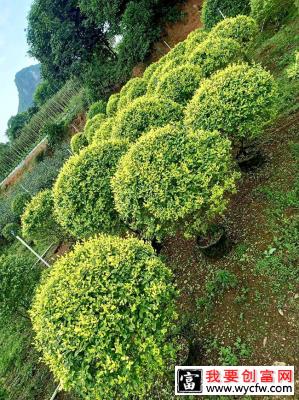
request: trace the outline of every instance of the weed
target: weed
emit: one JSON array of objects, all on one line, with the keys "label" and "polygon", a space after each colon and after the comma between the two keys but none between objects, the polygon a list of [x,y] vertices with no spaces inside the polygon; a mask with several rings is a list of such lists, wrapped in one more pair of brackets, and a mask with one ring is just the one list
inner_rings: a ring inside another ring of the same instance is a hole
[{"label": "weed", "polygon": [[197,299],[196,304],[197,308],[202,309],[200,308],[205,308],[211,310],[213,307],[214,302],[228,290],[236,287],[238,283],[238,280],[235,274],[227,270],[219,269],[214,272],[214,276],[207,280],[205,288],[205,292],[206,292],[204,296]]},{"label": "weed", "polygon": [[239,305],[246,304],[247,300],[248,300],[249,288],[247,287],[242,287],[240,290],[240,291],[235,298],[234,302]]},{"label": "weed", "polygon": [[222,366],[223,365],[237,365],[239,364],[241,359],[244,359],[249,358],[252,352],[248,345],[246,343],[242,342],[241,338],[238,337],[234,343],[233,346],[221,346],[219,350],[219,360]]}]

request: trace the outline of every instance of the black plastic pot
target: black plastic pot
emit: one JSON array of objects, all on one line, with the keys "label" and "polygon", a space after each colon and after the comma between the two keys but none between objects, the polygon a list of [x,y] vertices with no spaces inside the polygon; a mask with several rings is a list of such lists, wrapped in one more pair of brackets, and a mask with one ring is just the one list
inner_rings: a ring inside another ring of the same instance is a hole
[{"label": "black plastic pot", "polygon": [[263,159],[261,151],[253,145],[250,146],[246,147],[245,147],[241,149],[237,156],[237,161],[239,166],[241,170],[245,172],[249,171],[254,168],[258,167],[263,163]]},{"label": "black plastic pot", "polygon": [[151,244],[154,249],[158,255],[159,254],[160,254],[161,251],[163,246],[161,242],[157,241],[156,237],[155,239],[154,237],[151,241]]},{"label": "black plastic pot", "polygon": [[231,244],[230,240],[227,237],[224,226],[213,227],[213,235],[199,236],[197,238],[197,243],[198,247],[203,254],[208,257],[220,257],[226,254],[230,250]]}]

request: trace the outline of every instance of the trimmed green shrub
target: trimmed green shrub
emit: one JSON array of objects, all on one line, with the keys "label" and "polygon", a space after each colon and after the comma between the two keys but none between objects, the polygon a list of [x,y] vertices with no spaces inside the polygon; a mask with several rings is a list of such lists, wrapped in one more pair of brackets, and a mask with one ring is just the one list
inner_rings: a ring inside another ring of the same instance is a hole
[{"label": "trimmed green shrub", "polygon": [[126,142],[118,140],[111,140],[109,141],[103,141],[89,146],[77,155],[71,157],[63,167],[54,186],[54,193],[55,211],[58,221],[65,230],[75,237],[80,238],[84,238],[96,233],[118,233],[123,226],[119,219],[118,215],[114,208],[113,196],[110,187],[110,178],[114,175],[119,158],[126,152],[128,146]]},{"label": "trimmed green shrub", "polygon": [[180,42],[170,51],[162,57],[161,57],[157,63],[157,67],[153,67],[147,75],[145,71],[144,78],[146,80],[148,85],[147,88],[147,93],[154,94],[156,88],[161,76],[166,73],[171,69],[176,68],[174,67],[180,66],[186,62],[185,58],[186,52],[186,42]]},{"label": "trimmed green shrub", "polygon": [[168,71],[162,76],[159,82],[156,90],[156,94],[158,97],[163,96],[180,104],[185,105],[190,101],[193,96],[195,91],[198,89],[202,76],[200,67],[189,64],[185,64]]},{"label": "trimmed green shrub", "polygon": [[163,62],[159,63],[159,68],[156,69],[153,73],[151,77],[148,81],[147,88],[147,93],[150,95],[154,95],[158,84],[159,84],[161,77],[170,70],[182,65],[186,63],[186,62],[185,58],[165,58],[165,55],[163,58]]},{"label": "trimmed green shrub", "polygon": [[283,0],[285,1],[277,0],[250,0],[251,12],[252,17],[256,19],[257,23],[262,26],[268,23],[275,23],[279,22],[282,18],[286,16],[290,8],[293,4],[293,0]]},{"label": "trimmed green shrub", "polygon": [[161,64],[159,64],[159,61],[158,61],[149,65],[144,72],[143,77],[143,79],[147,82],[148,82],[153,74]]},{"label": "trimmed green shrub", "polygon": [[96,143],[103,140],[108,140],[113,138],[113,129],[115,121],[115,118],[111,117],[105,120],[101,126],[95,133],[93,137],[92,143]]},{"label": "trimmed green shrub", "polygon": [[116,137],[125,138],[131,141],[135,141],[141,135],[149,130],[153,127],[160,127],[172,122],[180,121],[183,117],[182,107],[178,104],[168,99],[163,98],[142,96],[142,97],[137,99],[130,105],[119,113],[117,118],[114,132]]},{"label": "trimmed green shrub", "polygon": [[166,61],[180,60],[184,59],[184,58],[186,54],[186,42],[184,41],[177,43],[164,57]]},{"label": "trimmed green shrub", "polygon": [[202,71],[202,76],[208,77],[218,70],[225,68],[228,65],[234,62],[244,59],[244,53],[239,43],[234,40],[229,38],[225,38],[215,37],[212,36],[207,39],[198,46],[189,56],[188,61],[193,64],[201,67]]},{"label": "trimmed green shrub", "polygon": [[112,94],[109,99],[107,105],[106,110],[106,114],[110,117],[114,116],[117,112],[119,99],[120,99],[120,94],[118,93],[114,94]]},{"label": "trimmed green shrub", "polygon": [[256,36],[258,32],[258,27],[256,22],[253,18],[249,16],[239,15],[240,16],[225,19],[217,24],[211,31],[210,36],[218,36],[222,38],[229,38],[233,39],[237,41],[242,45],[246,46],[252,42]]},{"label": "trimmed green shrub", "polygon": [[[83,132],[79,132],[72,137],[71,140],[70,144],[72,152],[76,154],[78,153],[84,148],[88,145],[88,141],[86,136]],[[94,133],[93,137],[95,135]]]},{"label": "trimmed green shrub", "polygon": [[87,116],[88,119],[91,119],[98,114],[106,114],[106,109],[107,103],[103,100],[99,100],[90,106]]},{"label": "trimmed green shrub", "polygon": [[31,197],[29,193],[23,193],[25,192],[21,193],[18,193],[14,198],[11,204],[12,211],[18,219],[21,215],[22,215],[27,204],[30,201]]},{"label": "trimmed green shrub", "polygon": [[43,137],[47,136],[49,146],[53,149],[65,138],[67,131],[66,125],[62,122],[57,122],[53,123],[49,123],[44,127],[42,128],[41,133],[41,137]]},{"label": "trimmed green shrub", "polygon": [[106,115],[104,114],[98,114],[95,116],[90,120],[88,120],[85,126],[84,130],[84,134],[85,134],[88,141],[90,144],[92,141],[92,139],[97,129],[98,130],[101,126],[104,121],[105,121],[106,117]]},{"label": "trimmed green shrub", "polygon": [[190,33],[185,41],[186,50],[186,54],[190,54],[189,53],[194,51],[198,45],[202,43],[208,36],[208,32],[207,32],[201,28],[198,28]]},{"label": "trimmed green shrub", "polygon": [[135,397],[144,398],[145,393],[149,391],[157,377],[165,372],[167,361],[175,356],[174,348],[169,338],[175,330],[174,323],[177,317],[174,302],[176,295],[172,273],[156,255],[153,249],[142,241],[133,238],[125,239],[102,235],[76,245],[74,250],[58,260],[52,268],[49,274],[37,291],[30,314],[36,336],[36,346],[43,354],[43,358],[65,390],[74,391],[86,399],[126,399]]},{"label": "trimmed green shrub", "polygon": [[63,234],[61,229],[54,217],[54,203],[52,191],[49,189],[42,191],[35,195],[27,206],[21,218],[22,232],[23,236],[28,239],[36,241],[43,240],[52,240],[61,238]]},{"label": "trimmed green shrub", "polygon": [[115,175],[112,180],[112,185],[116,208],[124,221],[130,225],[132,229],[139,231],[147,238],[155,238],[160,239],[167,235],[174,235],[179,228],[189,235],[196,235],[206,230],[209,224],[213,219],[224,211],[228,202],[227,194],[235,191],[235,181],[239,174],[233,170],[233,163],[231,155],[231,143],[227,138],[223,137],[217,132],[205,132],[187,133],[184,127],[168,126],[154,130],[143,136],[134,144],[130,148],[127,154],[122,157]]},{"label": "trimmed green shrub", "polygon": [[135,99],[142,96],[146,94],[147,88],[147,84],[146,82],[143,78],[137,77],[129,80],[123,87],[120,92],[120,98],[118,104],[118,110],[120,110]]},{"label": "trimmed green shrub", "polygon": [[223,16],[228,17],[234,17],[238,15],[244,15],[249,14],[250,10],[250,0],[205,0],[203,4],[202,13],[201,19],[203,24],[206,29],[210,29],[219,22],[223,20]]},{"label": "trimmed green shrub", "polygon": [[15,223],[9,223],[5,225],[1,233],[4,238],[9,242],[13,242],[15,239],[14,234],[13,236],[12,231],[13,233],[18,235],[20,232],[20,228],[19,224]]},{"label": "trimmed green shrub", "polygon": [[21,254],[9,254],[0,256],[0,314],[3,316],[10,315],[10,316],[19,314],[28,318],[27,311],[30,305],[34,292],[34,290],[39,280],[41,271],[39,267],[33,263],[32,258],[28,258],[20,255]]},{"label": "trimmed green shrub", "polygon": [[271,74],[258,65],[250,66],[246,64],[232,65],[221,71],[220,71],[202,83],[191,102],[187,105],[185,122],[187,126],[194,130],[199,129],[214,130],[216,129],[227,134],[235,141],[241,141],[254,139],[260,135],[265,125],[275,114],[277,95],[277,86]]},{"label": "trimmed green shrub", "polygon": [[149,95],[153,95],[155,92],[158,85],[160,81],[160,79],[163,74],[163,72],[165,64],[168,64],[168,62],[164,60],[166,62],[157,62],[158,66],[159,67],[155,68],[147,82],[147,94]]}]

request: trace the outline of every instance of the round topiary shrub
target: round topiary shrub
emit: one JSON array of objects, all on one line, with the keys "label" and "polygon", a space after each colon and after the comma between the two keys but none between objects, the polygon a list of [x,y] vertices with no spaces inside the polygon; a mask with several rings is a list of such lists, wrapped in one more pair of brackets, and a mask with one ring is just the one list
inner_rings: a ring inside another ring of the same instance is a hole
[{"label": "round topiary shrub", "polygon": [[188,61],[193,64],[200,66],[202,71],[202,76],[208,77],[218,70],[224,68],[231,63],[239,61],[244,59],[244,53],[239,43],[232,39],[226,38],[215,37],[211,36],[199,45],[197,46],[196,50],[189,55]]},{"label": "round topiary shrub", "polygon": [[104,140],[108,140],[113,138],[113,131],[115,120],[115,118],[111,117],[105,120],[101,126],[95,133],[92,140],[92,143],[96,143],[100,142]]},{"label": "round topiary shrub", "polygon": [[149,65],[144,72],[143,77],[143,78],[147,83],[151,77],[158,67],[160,66],[159,61],[158,61]]},{"label": "round topiary shrub", "polygon": [[135,101],[121,112],[119,114],[117,118],[114,132],[117,137],[128,139],[130,141],[135,141],[140,136],[149,130],[153,127],[161,127],[171,122],[180,121],[183,117],[183,110],[181,106],[171,100],[163,98],[145,96],[135,100]]},{"label": "round topiary shrub", "polygon": [[240,16],[225,19],[217,24],[211,31],[210,36],[218,36],[221,38],[228,38],[236,40],[241,45],[247,46],[253,41],[256,36],[258,32],[258,27],[256,21],[251,17],[242,15],[238,15]]},{"label": "round topiary shrub", "polygon": [[102,123],[105,121],[106,117],[106,115],[104,114],[98,114],[95,116],[90,120],[88,120],[86,124],[84,129],[84,133],[89,143],[93,142],[92,141],[93,136],[97,130],[101,127]]},{"label": "round topiary shrub", "polygon": [[17,218],[20,218],[23,213],[26,206],[30,200],[31,199],[31,195],[28,193],[20,193],[16,195],[11,204],[11,208],[13,213],[14,213]]},{"label": "round topiary shrub", "polygon": [[182,65],[186,63],[186,60],[183,58],[175,58],[171,59],[171,58],[167,59],[165,58],[163,63],[161,63],[157,69],[154,72],[148,82],[147,87],[147,94],[152,95],[154,95],[157,87],[160,81],[162,76],[170,70]]},{"label": "round topiary shrub", "polygon": [[91,119],[98,114],[105,114],[106,112],[106,108],[107,104],[104,100],[100,100],[91,105],[91,106],[89,109],[87,116],[88,119]]},{"label": "round topiary shrub", "polygon": [[164,57],[166,61],[180,60],[184,59],[184,58],[186,54],[186,42],[184,41],[177,43]]},{"label": "round topiary shrub", "polygon": [[146,94],[147,88],[147,84],[146,82],[143,78],[137,77],[129,80],[125,86],[121,89],[120,94],[120,98],[118,104],[118,110],[120,110],[133,101],[133,100]]},{"label": "round topiary shrub", "polygon": [[160,77],[165,73],[172,69],[185,63],[186,61],[185,57],[186,53],[186,42],[179,42],[175,47],[162,57],[160,59],[156,64],[159,66],[153,68],[149,77],[148,76],[144,79],[147,81],[147,94],[154,94],[158,83],[159,83]]},{"label": "round topiary shrub", "polygon": [[186,54],[190,54],[190,52],[193,52],[199,44],[201,44],[208,36],[208,32],[207,32],[201,28],[195,30],[190,33],[185,41],[186,50]]},{"label": "round topiary shrub", "polygon": [[293,0],[283,0],[285,1],[277,0],[250,0],[251,12],[252,17],[256,20],[259,25],[263,26],[268,23],[276,23],[282,20],[288,13],[293,4]]},{"label": "round topiary shrub", "polygon": [[155,68],[155,69],[151,75],[147,82],[147,93],[148,95],[152,95],[154,94],[158,84],[159,84],[160,79],[163,74],[164,66],[169,62],[158,63],[158,68]]},{"label": "round topiary shrub", "polygon": [[114,94],[112,94],[109,99],[107,105],[106,110],[106,114],[110,117],[114,116],[117,112],[118,108],[118,103],[120,98],[120,94],[118,93]]},{"label": "round topiary shrub", "polygon": [[227,194],[235,191],[235,180],[239,175],[234,171],[231,153],[231,143],[227,138],[223,137],[217,132],[205,132],[187,133],[185,128],[170,125],[150,131],[130,147],[127,154],[122,157],[115,175],[112,180],[112,186],[116,208],[125,222],[149,239],[155,238],[160,239],[167,235],[173,235],[179,229],[183,230],[187,235],[196,235],[205,231],[211,221],[224,211],[228,202]]},{"label": "round topiary shrub", "polygon": [[71,140],[70,144],[72,152],[76,154],[78,153],[84,148],[88,145],[88,141],[85,134],[83,132],[79,132],[72,137]]},{"label": "round topiary shrub", "polygon": [[62,231],[54,217],[54,203],[52,191],[49,189],[40,192],[32,198],[26,207],[21,219],[22,233],[24,237],[34,241],[54,239],[60,239],[63,235]]},{"label": "round topiary shrub", "polygon": [[154,250],[143,242],[133,238],[125,239],[102,235],[76,245],[74,250],[58,260],[52,268],[48,276],[37,290],[30,315],[36,335],[36,346],[43,354],[43,358],[65,390],[75,392],[85,399],[126,399],[135,397],[142,398],[151,388],[156,378],[164,372],[167,361],[174,356],[174,349],[169,337],[173,334],[176,315],[174,302],[176,295],[172,273],[155,254]]},{"label": "round topiary shrub", "polygon": [[14,235],[12,234],[18,235],[20,232],[20,226],[16,223],[9,223],[5,225],[1,232],[2,236],[9,242],[13,242],[15,239]]},{"label": "round topiary shrub", "polygon": [[194,94],[194,92],[198,89],[202,76],[200,67],[189,64],[185,64],[168,71],[162,76],[157,87],[156,92],[157,97],[165,97],[184,106],[190,101]]},{"label": "round topiary shrub", "polygon": [[57,219],[63,228],[73,236],[79,238],[84,238],[96,233],[118,233],[123,226],[114,207],[113,196],[110,187],[110,178],[114,175],[119,158],[126,152],[128,146],[126,142],[118,140],[112,140],[108,141],[103,141],[89,146],[77,155],[71,157],[64,165],[60,173],[54,186],[54,193],[55,211]]},{"label": "round topiary shrub", "polygon": [[249,14],[250,10],[250,0],[205,0],[203,4],[202,13],[201,19],[206,29],[210,29],[220,21],[221,21],[226,17],[234,17],[238,15],[244,15]]},{"label": "round topiary shrub", "polygon": [[275,106],[277,99],[277,86],[271,74],[258,65],[250,66],[246,64],[232,65],[212,76],[211,78],[204,81],[187,107],[185,122],[192,130],[201,129],[212,130],[216,129],[229,135],[235,141],[247,141],[255,138],[260,135],[264,126],[275,114]]}]

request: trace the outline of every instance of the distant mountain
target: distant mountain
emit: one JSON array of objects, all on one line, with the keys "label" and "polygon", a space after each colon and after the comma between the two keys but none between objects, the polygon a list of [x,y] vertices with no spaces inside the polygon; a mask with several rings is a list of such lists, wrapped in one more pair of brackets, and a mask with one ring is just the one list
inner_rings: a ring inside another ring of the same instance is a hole
[{"label": "distant mountain", "polygon": [[33,65],[25,68],[18,72],[15,77],[15,83],[18,89],[19,101],[18,113],[25,111],[33,104],[33,95],[37,86],[41,82],[40,68],[40,64],[36,64],[38,65]]}]

